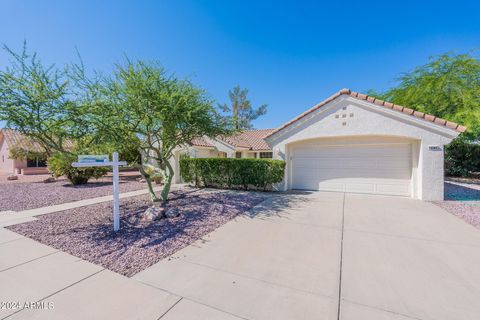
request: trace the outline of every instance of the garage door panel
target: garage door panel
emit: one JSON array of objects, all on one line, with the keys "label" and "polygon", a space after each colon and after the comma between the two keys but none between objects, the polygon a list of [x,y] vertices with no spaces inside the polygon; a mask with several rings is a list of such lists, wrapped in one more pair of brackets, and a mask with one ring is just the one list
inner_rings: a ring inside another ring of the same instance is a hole
[{"label": "garage door panel", "polygon": [[344,182],[351,182],[348,179],[353,179],[359,178],[364,179],[377,179],[372,181],[374,182],[378,181],[381,182],[388,174],[388,180],[396,179],[403,180],[410,180],[411,173],[407,172],[400,172],[402,171],[393,172],[386,169],[364,170],[360,170],[356,168],[345,168],[340,171],[336,171],[325,169],[318,170],[309,174],[307,173],[302,173],[301,176],[303,178],[309,178],[321,180],[332,179],[347,179]]},{"label": "garage door panel", "polygon": [[411,145],[406,143],[402,144],[367,145],[349,145],[329,146],[315,145],[311,143],[293,149],[292,162],[292,188],[301,189],[363,193],[402,195],[406,196],[410,194],[412,170],[411,163]]},{"label": "garage door panel", "polygon": [[399,157],[395,158],[391,157],[360,157],[345,157],[329,158],[325,157],[309,158],[299,158],[295,157],[295,162],[293,165],[294,168],[300,168],[304,167],[306,168],[331,169],[360,168],[370,168],[374,169],[379,168],[396,168],[410,172],[411,171],[411,167],[410,163],[411,159],[410,157]]},{"label": "garage door panel", "polygon": [[314,190],[331,191],[338,192],[344,192],[345,190],[345,185],[342,183],[330,181],[326,180],[327,181],[321,181],[317,184],[312,184],[313,186],[313,188],[309,190]]},{"label": "garage door panel", "polygon": [[360,193],[375,193],[375,184],[371,183],[358,183],[353,182],[345,184],[345,192]]}]

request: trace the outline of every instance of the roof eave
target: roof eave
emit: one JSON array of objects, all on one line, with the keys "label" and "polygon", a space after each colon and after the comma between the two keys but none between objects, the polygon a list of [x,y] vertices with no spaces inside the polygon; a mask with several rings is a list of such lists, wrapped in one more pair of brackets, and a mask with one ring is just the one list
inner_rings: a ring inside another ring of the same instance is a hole
[{"label": "roof eave", "polygon": [[267,143],[272,142],[279,133],[287,129],[300,120],[306,117],[329,103],[342,97],[346,97],[365,102],[401,113],[423,120],[424,122],[433,124],[437,127],[443,127],[457,132],[456,136],[461,133],[467,131],[466,127],[453,122],[442,119],[435,116],[416,111],[412,109],[397,105],[360,93],[351,91],[350,89],[345,88],[340,90],[328,98],[320,102],[311,108],[292,119],[281,126],[264,137],[264,139]]}]

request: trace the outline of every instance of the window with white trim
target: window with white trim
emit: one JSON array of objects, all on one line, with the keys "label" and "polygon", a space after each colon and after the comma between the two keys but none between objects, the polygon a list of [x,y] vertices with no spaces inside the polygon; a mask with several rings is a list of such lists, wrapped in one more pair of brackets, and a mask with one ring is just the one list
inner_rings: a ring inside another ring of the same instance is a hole
[{"label": "window with white trim", "polygon": [[273,152],[260,152],[259,157],[262,158],[273,158]]}]

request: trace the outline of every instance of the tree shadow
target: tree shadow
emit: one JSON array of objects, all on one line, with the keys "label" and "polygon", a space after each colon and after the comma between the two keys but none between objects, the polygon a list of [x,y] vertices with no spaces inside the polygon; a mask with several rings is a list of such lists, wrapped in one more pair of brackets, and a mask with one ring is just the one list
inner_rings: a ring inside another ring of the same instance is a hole
[{"label": "tree shadow", "polygon": [[480,189],[471,188],[467,186],[449,182],[445,182],[445,187],[444,194],[445,200],[454,201],[480,201]]},{"label": "tree shadow", "polygon": [[310,201],[309,196],[315,193],[312,191],[302,191],[292,190],[292,191],[273,193],[267,197],[267,199],[248,211],[241,214],[250,218],[258,218],[275,217],[288,218],[289,213],[288,210],[298,208]]},{"label": "tree shadow", "polygon": [[[62,185],[62,187],[68,188],[79,189],[87,189],[98,188],[108,186],[112,186],[113,181],[89,181],[89,182],[85,184],[73,185],[72,184],[68,182]],[[123,179],[119,179],[119,185],[126,184],[132,181],[133,180]]]},{"label": "tree shadow", "polygon": [[138,215],[150,207],[150,203],[146,201],[145,205],[131,204],[123,204],[120,209],[122,213],[120,231],[116,232],[112,231],[112,217],[107,218],[99,224],[84,225],[73,228],[68,231],[78,235],[101,249],[103,255],[113,254],[120,257],[133,247],[150,250],[170,251],[169,247],[173,242],[175,248],[184,247],[198,240],[203,240],[202,237],[244,211],[250,209],[249,198],[243,195],[233,196],[226,192],[205,193],[195,194],[198,190],[189,190],[180,192],[173,192],[171,199],[167,207],[175,207],[181,212],[178,217],[143,223],[139,222]]}]

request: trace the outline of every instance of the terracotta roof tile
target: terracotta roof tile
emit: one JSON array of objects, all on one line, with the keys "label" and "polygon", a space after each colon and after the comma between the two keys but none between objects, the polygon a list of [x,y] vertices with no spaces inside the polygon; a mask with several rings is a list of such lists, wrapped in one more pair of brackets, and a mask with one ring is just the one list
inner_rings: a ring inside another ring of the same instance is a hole
[{"label": "terracotta roof tile", "polygon": [[362,93],[355,92],[348,89],[341,89],[341,90],[316,105],[278,128],[274,130],[265,137],[266,138],[278,132],[294,123],[342,95],[348,95],[356,99],[368,101],[378,106],[387,108],[423,119],[424,120],[453,129],[459,132],[464,132],[467,128],[456,123],[444,120],[445,119],[438,118],[433,115],[426,114],[406,107],[394,104],[390,102],[380,100]]},{"label": "terracotta roof tile", "polygon": [[222,137],[218,137],[218,139],[223,141],[235,147],[242,148],[246,148],[250,150],[269,150],[271,149],[268,145],[264,139],[267,135],[271,134],[275,129],[260,129],[258,130],[247,130],[239,133],[232,136]]},{"label": "terracotta roof tile", "polygon": [[193,146],[208,147],[214,147],[214,145],[206,140],[206,139],[202,137],[200,137],[192,139],[191,143]]},{"label": "terracotta roof tile", "polygon": [[391,110],[394,106],[394,104],[390,102],[386,102],[385,100],[384,105],[384,106],[390,108]]},{"label": "terracotta roof tile", "polygon": [[[42,148],[40,144],[36,142],[31,138],[14,129],[2,129],[0,130],[11,149],[14,147],[28,152],[37,153],[42,153],[46,151]],[[65,148],[73,148],[73,142],[70,140],[65,140]]]},{"label": "terracotta roof tile", "polygon": [[446,124],[446,126],[452,129],[457,129],[458,125],[459,126],[458,124],[453,122],[447,121]]},{"label": "terracotta roof tile", "polygon": [[393,107],[394,110],[402,112],[404,108],[405,107],[401,106],[394,104]]},{"label": "terracotta roof tile", "polygon": [[413,115],[419,118],[424,118],[425,114],[425,113],[417,111],[414,111]]}]

